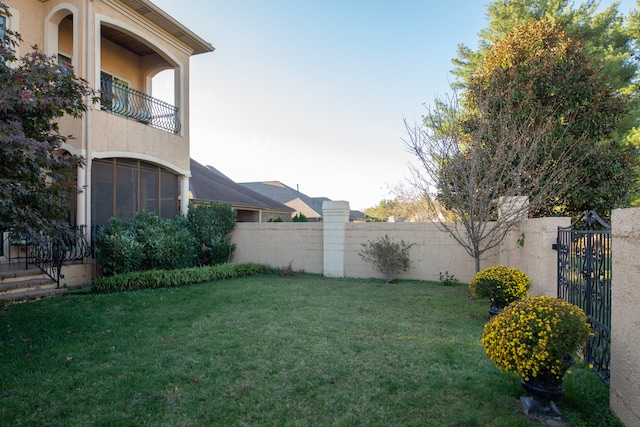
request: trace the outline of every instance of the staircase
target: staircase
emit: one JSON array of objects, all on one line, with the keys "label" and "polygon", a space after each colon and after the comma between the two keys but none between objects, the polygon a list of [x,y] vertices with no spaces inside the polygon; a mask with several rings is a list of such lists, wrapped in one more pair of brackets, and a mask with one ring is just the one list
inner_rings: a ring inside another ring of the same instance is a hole
[{"label": "staircase", "polygon": [[0,306],[48,297],[65,293],[66,289],[57,287],[55,282],[44,274],[41,270],[34,266],[29,265],[28,267],[21,263],[20,265],[14,264],[8,264],[0,265]]}]

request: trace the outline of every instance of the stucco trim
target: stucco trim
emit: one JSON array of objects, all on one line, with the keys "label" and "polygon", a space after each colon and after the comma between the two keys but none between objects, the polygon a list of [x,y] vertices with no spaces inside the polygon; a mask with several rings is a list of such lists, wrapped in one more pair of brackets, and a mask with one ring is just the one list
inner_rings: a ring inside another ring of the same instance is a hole
[{"label": "stucco trim", "polygon": [[179,175],[187,177],[191,177],[191,173],[190,170],[184,170],[167,161],[157,157],[134,152],[122,151],[115,151],[95,152],[94,150],[92,158],[96,159],[119,158],[126,158],[146,161],[152,163],[162,166],[174,172]]}]

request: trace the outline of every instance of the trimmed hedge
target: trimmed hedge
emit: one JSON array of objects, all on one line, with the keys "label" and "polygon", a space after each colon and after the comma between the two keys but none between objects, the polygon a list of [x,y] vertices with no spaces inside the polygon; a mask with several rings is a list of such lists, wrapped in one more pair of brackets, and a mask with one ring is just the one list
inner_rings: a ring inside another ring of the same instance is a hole
[{"label": "trimmed hedge", "polygon": [[273,268],[265,264],[256,264],[252,263],[238,264],[227,263],[207,267],[172,270],[160,270],[136,271],[99,279],[92,282],[91,288],[93,292],[99,293],[158,288],[181,286],[210,281],[262,274],[273,272]]}]

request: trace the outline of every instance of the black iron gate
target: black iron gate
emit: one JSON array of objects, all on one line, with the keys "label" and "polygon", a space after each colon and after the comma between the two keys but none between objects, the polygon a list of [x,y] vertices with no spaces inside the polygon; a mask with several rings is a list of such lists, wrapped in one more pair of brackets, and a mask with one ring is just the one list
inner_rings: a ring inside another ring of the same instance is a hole
[{"label": "black iron gate", "polygon": [[582,214],[580,218],[569,227],[559,227],[556,248],[558,252],[558,297],[582,308],[588,316],[594,335],[585,346],[583,355],[585,363],[592,364],[594,370],[605,384],[609,385],[610,372],[611,316],[611,227],[600,218],[594,210]]}]

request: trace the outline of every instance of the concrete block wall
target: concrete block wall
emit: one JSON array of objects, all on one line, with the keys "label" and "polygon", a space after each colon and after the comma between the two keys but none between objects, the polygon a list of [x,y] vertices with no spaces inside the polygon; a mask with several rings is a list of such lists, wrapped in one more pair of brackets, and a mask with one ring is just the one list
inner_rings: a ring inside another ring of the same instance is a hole
[{"label": "concrete block wall", "polygon": [[[371,241],[375,241],[388,235],[391,240],[398,243],[403,240],[406,244],[414,244],[409,250],[411,262],[411,268],[406,272],[401,272],[397,277],[401,279],[438,281],[440,273],[452,275],[461,282],[468,282],[475,274],[473,258],[447,233],[439,229],[436,224],[430,223],[348,223],[346,227],[345,266],[346,276],[360,278],[383,278],[383,275],[360,257],[359,252]],[[487,253],[481,263],[482,268],[495,264],[498,256],[498,250],[496,249]]]},{"label": "concrete block wall", "polygon": [[518,268],[529,275],[532,279],[531,294],[535,296],[547,295],[557,297],[557,252],[551,248],[557,242],[558,227],[565,227],[571,225],[571,218],[564,218],[534,218],[523,221],[513,230],[509,232],[501,244],[499,252],[499,264]]},{"label": "concrete block wall", "polygon": [[235,263],[244,263],[248,262],[265,263],[275,267],[287,267],[290,262],[294,271],[302,271],[314,274],[323,274],[323,223],[273,222],[264,222],[262,223],[237,223],[232,235],[232,242],[237,245],[233,259]]}]

